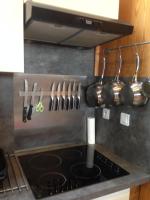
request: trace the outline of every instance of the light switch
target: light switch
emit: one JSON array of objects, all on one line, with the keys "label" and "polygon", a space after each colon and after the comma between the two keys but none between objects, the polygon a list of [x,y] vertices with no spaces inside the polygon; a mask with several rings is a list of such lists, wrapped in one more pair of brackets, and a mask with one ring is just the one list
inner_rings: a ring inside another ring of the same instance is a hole
[{"label": "light switch", "polygon": [[130,114],[125,113],[121,113],[120,116],[120,124],[124,125],[125,126],[130,126]]},{"label": "light switch", "polygon": [[105,119],[109,120],[110,118],[110,109],[104,108],[103,109],[102,115],[103,119]]}]

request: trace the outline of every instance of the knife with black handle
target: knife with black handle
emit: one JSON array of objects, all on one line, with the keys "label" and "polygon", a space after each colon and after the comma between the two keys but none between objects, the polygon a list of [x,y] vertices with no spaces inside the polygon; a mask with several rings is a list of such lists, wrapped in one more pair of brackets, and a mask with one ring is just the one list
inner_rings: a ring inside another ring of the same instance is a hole
[{"label": "knife with black handle", "polygon": [[80,105],[81,91],[81,83],[79,83],[78,86],[77,94],[76,101],[76,108],[77,110],[80,109]]},{"label": "knife with black handle", "polygon": [[31,99],[31,101],[28,112],[27,117],[28,120],[31,120],[32,113],[34,104],[35,94],[37,87],[37,83],[34,83],[33,88]]},{"label": "knife with black handle", "polygon": [[23,122],[27,122],[27,111],[28,105],[27,101],[28,97],[28,81],[26,80],[24,81],[25,85],[25,93],[24,100],[23,113]]},{"label": "knife with black handle", "polygon": [[67,109],[67,103],[66,90],[66,83],[64,80],[63,84],[62,95],[62,109],[65,110]]},{"label": "knife with black handle", "polygon": [[54,82],[53,81],[51,91],[51,95],[49,103],[49,111],[54,111],[56,107],[56,99],[55,95],[56,97],[55,91],[56,93],[56,83]]}]

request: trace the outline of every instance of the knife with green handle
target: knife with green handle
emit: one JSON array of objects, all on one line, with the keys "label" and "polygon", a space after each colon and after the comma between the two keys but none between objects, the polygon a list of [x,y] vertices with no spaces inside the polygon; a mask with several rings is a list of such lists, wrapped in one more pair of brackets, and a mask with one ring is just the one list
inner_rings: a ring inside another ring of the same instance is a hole
[{"label": "knife with green handle", "polygon": [[41,88],[41,92],[40,96],[39,101],[35,108],[36,112],[41,112],[41,114],[44,110],[44,106],[42,102],[43,96],[43,92]]}]

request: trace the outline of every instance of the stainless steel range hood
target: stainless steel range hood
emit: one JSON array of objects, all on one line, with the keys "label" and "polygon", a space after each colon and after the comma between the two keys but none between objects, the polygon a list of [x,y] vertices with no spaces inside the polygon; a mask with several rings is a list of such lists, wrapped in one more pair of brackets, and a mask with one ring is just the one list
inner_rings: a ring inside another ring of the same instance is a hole
[{"label": "stainless steel range hood", "polygon": [[132,33],[133,29],[133,26],[125,23],[122,23],[116,20],[111,20],[107,18],[98,17],[94,17],[86,14],[82,15],[78,14],[74,14],[67,12],[63,12],[59,10],[47,8],[45,7],[41,7],[41,4],[37,4],[29,2],[24,3],[24,12],[25,28],[24,35],[25,39],[40,41],[48,42],[61,45],[77,46],[84,47],[94,47],[97,45],[105,43]]}]

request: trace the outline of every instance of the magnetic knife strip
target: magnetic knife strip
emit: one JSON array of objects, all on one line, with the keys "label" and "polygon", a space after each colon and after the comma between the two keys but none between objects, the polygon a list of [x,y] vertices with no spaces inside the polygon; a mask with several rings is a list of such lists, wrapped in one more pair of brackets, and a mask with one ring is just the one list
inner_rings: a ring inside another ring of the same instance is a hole
[{"label": "magnetic knife strip", "polygon": [[[31,118],[33,110],[37,112],[43,112],[45,109],[42,100],[44,96],[48,96],[49,98],[49,104],[46,109],[50,111],[61,111],[78,110],[80,109],[81,99],[81,82],[75,81],[65,81],[55,82],[55,81],[50,84],[50,90],[48,91],[43,91],[41,87],[40,90],[37,90],[37,83],[35,82],[33,83],[33,87],[32,91],[28,91],[28,82],[25,78],[24,83],[24,91],[20,91],[18,95],[24,97],[23,110],[23,122],[27,122],[27,120],[31,120]],[[39,96],[39,100],[37,104],[35,104],[35,97]]]}]

